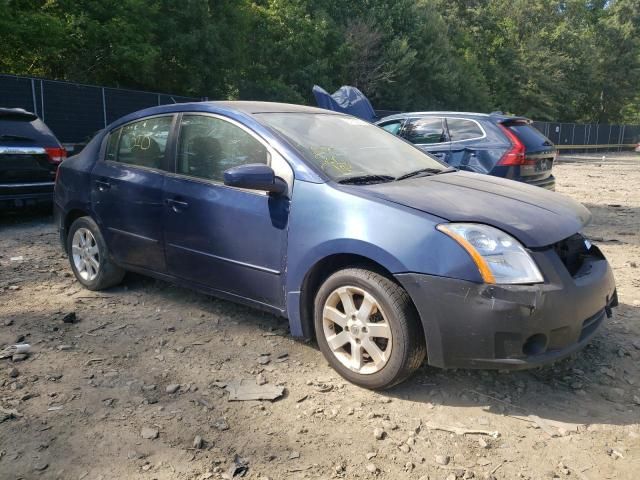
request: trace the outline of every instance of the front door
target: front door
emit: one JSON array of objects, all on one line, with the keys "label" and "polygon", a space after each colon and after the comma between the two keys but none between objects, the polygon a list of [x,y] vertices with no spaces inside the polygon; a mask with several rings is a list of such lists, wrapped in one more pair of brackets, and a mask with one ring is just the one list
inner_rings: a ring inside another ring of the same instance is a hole
[{"label": "front door", "polygon": [[91,197],[93,208],[109,249],[117,262],[160,272],[166,271],[163,241],[163,224],[164,218],[163,189],[165,180],[167,143],[173,120],[173,115],[152,117],[123,126],[110,133],[104,158],[96,162],[91,174]]},{"label": "front door", "polygon": [[285,196],[274,196],[261,192],[228,187],[223,184],[223,172],[227,169],[241,164],[258,163],[273,164],[274,153],[255,135],[244,127],[220,116],[196,114],[185,114],[181,117],[177,143],[175,166],[176,174],[168,177],[165,186],[165,238],[168,269],[172,275],[234,295],[250,299],[268,305],[281,307],[284,303],[282,284],[285,261],[289,199]]},{"label": "front door", "polygon": [[449,163],[449,154],[450,146],[445,123],[444,118],[438,117],[421,117],[417,118],[411,118],[406,121],[401,132],[402,136],[417,147],[433,156],[442,162]]}]

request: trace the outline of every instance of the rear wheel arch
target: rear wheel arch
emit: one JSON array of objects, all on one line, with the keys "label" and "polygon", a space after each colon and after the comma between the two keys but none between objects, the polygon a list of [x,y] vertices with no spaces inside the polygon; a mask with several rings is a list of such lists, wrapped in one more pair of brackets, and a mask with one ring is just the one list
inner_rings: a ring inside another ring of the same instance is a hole
[{"label": "rear wheel arch", "polygon": [[90,217],[89,213],[82,209],[78,208],[72,209],[65,215],[63,225],[64,245],[66,251],[66,246],[69,230],[74,221],[81,217],[88,216]]},{"label": "rear wheel arch", "polygon": [[101,290],[116,285],[121,282],[125,274],[125,270],[119,266],[112,260],[107,246],[97,223],[88,215],[79,215],[70,225],[66,237],[66,249],[71,268],[78,281],[86,288],[90,290]]}]

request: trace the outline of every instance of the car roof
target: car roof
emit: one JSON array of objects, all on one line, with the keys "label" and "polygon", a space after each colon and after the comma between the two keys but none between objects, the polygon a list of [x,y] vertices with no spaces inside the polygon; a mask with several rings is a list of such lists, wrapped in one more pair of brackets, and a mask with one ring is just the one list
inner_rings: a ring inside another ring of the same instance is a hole
[{"label": "car roof", "polygon": [[139,111],[146,116],[150,115],[163,113],[187,111],[193,108],[199,111],[220,111],[220,110],[241,112],[247,114],[272,113],[329,113],[338,114],[338,112],[302,105],[272,102],[250,101],[205,101],[201,102],[197,102],[179,103],[156,106]]},{"label": "car roof", "polygon": [[156,106],[133,112],[117,119],[108,126],[107,130],[145,117],[164,114],[187,112],[199,112],[223,114],[229,115],[233,117],[244,116],[251,116],[255,114],[266,113],[305,113],[345,115],[341,113],[309,106],[283,103],[251,101],[205,101],[203,102],[197,102],[179,103]]},{"label": "car roof", "polygon": [[324,109],[302,105],[284,103],[255,101],[213,101],[209,102],[199,102],[202,103],[207,103],[213,106],[218,106],[251,114],[264,113],[339,113]]},{"label": "car roof", "polygon": [[498,122],[503,122],[509,120],[519,120],[530,121],[525,117],[504,114],[500,112],[485,113],[473,112],[443,111],[419,111],[417,112],[406,112],[388,116],[381,119],[375,123],[379,123],[383,121],[412,117],[433,116],[452,116],[464,118],[479,119],[486,118]]}]

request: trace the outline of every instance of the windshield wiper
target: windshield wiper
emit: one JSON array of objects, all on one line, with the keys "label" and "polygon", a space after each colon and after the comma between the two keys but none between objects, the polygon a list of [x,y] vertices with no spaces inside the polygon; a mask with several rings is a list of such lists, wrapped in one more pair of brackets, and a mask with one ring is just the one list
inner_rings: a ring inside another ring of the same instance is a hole
[{"label": "windshield wiper", "polygon": [[0,139],[5,140],[24,140],[28,141],[33,142],[32,138],[16,135],[6,134],[2,134],[1,136],[0,134]]},{"label": "windshield wiper", "polygon": [[425,168],[413,171],[400,176],[395,179],[396,181],[418,176],[436,175],[440,174],[454,172],[458,170],[452,167],[441,169],[431,167],[430,166],[429,168]]},{"label": "windshield wiper", "polygon": [[369,174],[365,175],[360,175],[349,177],[344,178],[338,181],[338,183],[343,184],[369,184],[389,182],[395,179],[393,176],[376,174]]}]

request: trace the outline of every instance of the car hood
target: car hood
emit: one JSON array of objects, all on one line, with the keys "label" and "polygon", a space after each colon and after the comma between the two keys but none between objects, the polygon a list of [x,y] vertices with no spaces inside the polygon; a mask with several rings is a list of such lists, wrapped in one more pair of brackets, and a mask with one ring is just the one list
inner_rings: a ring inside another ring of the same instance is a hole
[{"label": "car hood", "polygon": [[451,222],[473,222],[491,225],[511,234],[526,246],[531,248],[547,246],[571,236],[582,229],[591,219],[591,213],[579,203],[563,195],[537,187],[518,182],[490,176],[463,172],[456,172],[359,187],[375,197],[416,209],[442,218]]}]

